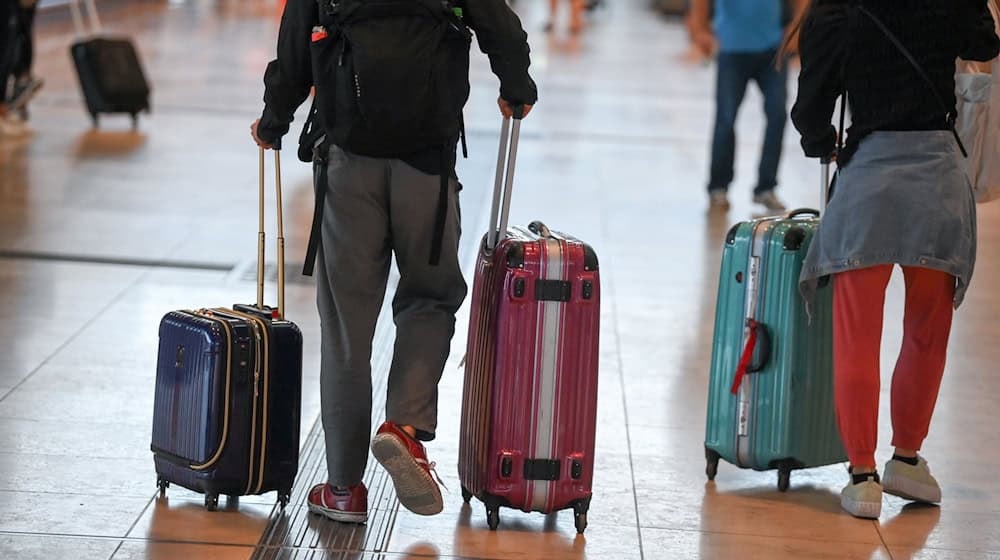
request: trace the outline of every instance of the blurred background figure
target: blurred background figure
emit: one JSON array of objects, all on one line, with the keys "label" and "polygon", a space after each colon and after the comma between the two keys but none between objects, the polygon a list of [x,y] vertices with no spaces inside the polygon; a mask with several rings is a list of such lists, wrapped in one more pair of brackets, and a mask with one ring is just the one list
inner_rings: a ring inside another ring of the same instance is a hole
[{"label": "blurred background figure", "polygon": [[32,78],[30,74],[33,52],[31,33],[36,5],[36,0],[0,0],[0,22],[3,32],[0,36],[0,137],[16,137],[25,135],[28,131],[23,122],[27,116],[27,103],[41,86],[41,82]]},{"label": "blurred background figure", "polygon": [[[570,5],[570,20],[569,29],[571,33],[576,34],[582,31],[584,23],[584,13],[585,9],[594,9],[600,4],[600,0],[568,0]],[[549,20],[545,27],[546,32],[550,32],[554,30],[557,18],[559,5],[562,0],[549,0],[550,10]]]},{"label": "blurred background figure", "polygon": [[27,120],[28,116],[27,104],[42,86],[43,82],[31,75],[34,51],[33,40],[33,29],[37,0],[13,0],[16,4],[11,71],[12,84],[7,84],[7,98],[8,104],[23,120]]},{"label": "blurred background figure", "polygon": [[736,143],[735,122],[749,82],[755,81],[763,95],[766,126],[756,186],[753,191],[753,201],[774,212],[783,211],[785,206],[774,193],[782,148],[784,129],[787,117],[787,63],[775,59],[786,32],[786,28],[806,6],[806,0],[692,0],[687,22],[691,41],[696,52],[706,58],[716,57],[717,63],[716,98],[716,113],[711,152],[710,177],[708,183],[710,208],[724,210],[729,209],[728,188],[733,179]]}]

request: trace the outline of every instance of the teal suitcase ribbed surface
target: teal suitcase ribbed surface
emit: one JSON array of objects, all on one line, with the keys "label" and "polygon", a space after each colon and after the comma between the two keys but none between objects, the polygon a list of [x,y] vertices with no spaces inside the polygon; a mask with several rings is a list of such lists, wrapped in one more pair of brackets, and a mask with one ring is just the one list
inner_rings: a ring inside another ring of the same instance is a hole
[{"label": "teal suitcase ribbed surface", "polygon": [[[714,479],[720,458],[742,468],[758,470],[778,469],[778,489],[787,490],[792,470],[847,461],[837,428],[833,403],[832,324],[832,288],[829,284],[818,289],[811,322],[797,287],[803,261],[819,221],[814,211],[801,211],[779,218],[769,218],[740,223],[730,229],[723,252],[713,342],[705,443],[708,479]],[[745,351],[750,358],[746,373],[740,380],[737,371]]]}]

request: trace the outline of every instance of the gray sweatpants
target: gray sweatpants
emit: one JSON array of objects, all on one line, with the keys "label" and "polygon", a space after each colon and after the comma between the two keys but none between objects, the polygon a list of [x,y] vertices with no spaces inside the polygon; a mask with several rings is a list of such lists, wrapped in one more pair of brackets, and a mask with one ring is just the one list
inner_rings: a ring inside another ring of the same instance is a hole
[{"label": "gray sweatpants", "polygon": [[439,265],[429,265],[441,177],[423,173],[399,160],[358,156],[334,146],[329,153],[327,189],[317,267],[317,297],[321,326],[321,412],[325,435],[329,484],[349,487],[361,483],[368,457],[372,401],[371,358],[373,336],[384,295],[393,252],[401,277],[392,305],[397,335],[387,389],[386,414],[388,421],[414,426],[423,440],[433,439],[437,422],[437,390],[455,329],[455,314],[468,292],[458,260],[460,229],[458,182],[451,180],[447,221]]}]

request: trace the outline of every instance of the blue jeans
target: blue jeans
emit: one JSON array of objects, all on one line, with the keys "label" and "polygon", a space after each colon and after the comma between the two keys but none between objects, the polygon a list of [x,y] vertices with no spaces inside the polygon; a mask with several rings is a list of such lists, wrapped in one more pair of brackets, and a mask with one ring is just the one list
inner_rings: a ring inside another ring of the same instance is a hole
[{"label": "blue jeans", "polygon": [[780,69],[775,68],[776,49],[763,52],[745,53],[719,53],[717,65],[716,101],[716,117],[712,145],[709,190],[727,190],[734,177],[734,164],[736,139],[735,124],[739,109],[743,101],[748,83],[752,80],[756,82],[764,97],[764,110],[766,117],[766,128],[762,153],[758,170],[758,178],[754,193],[758,194],[772,190],[777,184],[777,173],[781,155],[784,130],[787,116],[787,65],[783,64]]}]

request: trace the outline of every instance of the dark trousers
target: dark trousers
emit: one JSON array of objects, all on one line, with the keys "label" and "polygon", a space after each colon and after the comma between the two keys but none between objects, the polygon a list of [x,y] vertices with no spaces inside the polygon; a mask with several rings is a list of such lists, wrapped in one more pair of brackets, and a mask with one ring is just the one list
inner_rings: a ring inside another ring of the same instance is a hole
[{"label": "dark trousers", "polygon": [[734,177],[735,147],[736,143],[735,122],[748,85],[751,80],[757,83],[763,95],[766,126],[757,182],[754,193],[758,194],[774,189],[777,184],[777,174],[781,155],[784,130],[787,114],[787,65],[783,64],[779,69],[775,67],[776,50],[762,52],[746,53],[719,53],[717,65],[716,100],[716,115],[711,152],[711,166],[708,190],[727,190]]}]

